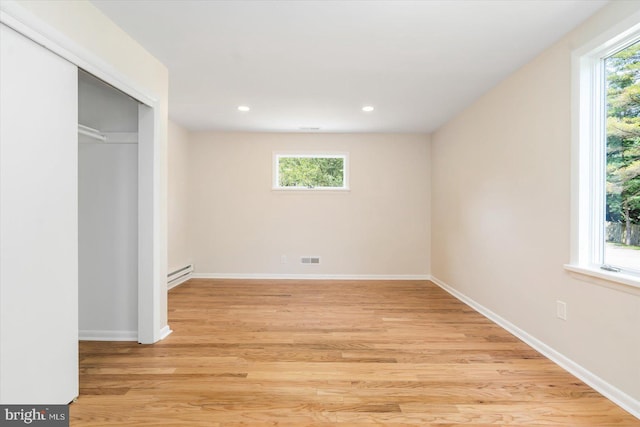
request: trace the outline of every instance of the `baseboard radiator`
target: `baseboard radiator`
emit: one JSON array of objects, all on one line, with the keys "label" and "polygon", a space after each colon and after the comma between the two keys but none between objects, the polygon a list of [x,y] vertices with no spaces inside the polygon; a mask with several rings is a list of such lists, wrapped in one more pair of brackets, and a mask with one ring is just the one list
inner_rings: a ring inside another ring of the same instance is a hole
[{"label": "baseboard radiator", "polygon": [[167,284],[168,290],[183,283],[191,278],[194,270],[193,264],[189,264],[176,270],[168,274],[167,280]]}]

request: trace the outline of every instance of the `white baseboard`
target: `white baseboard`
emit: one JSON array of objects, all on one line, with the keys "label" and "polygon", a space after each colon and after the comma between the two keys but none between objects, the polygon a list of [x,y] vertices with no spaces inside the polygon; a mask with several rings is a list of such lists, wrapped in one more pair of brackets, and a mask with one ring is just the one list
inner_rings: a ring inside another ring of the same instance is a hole
[{"label": "white baseboard", "polygon": [[[138,341],[138,335],[137,331],[115,331],[93,330],[79,330],[79,341]],[[159,337],[160,335],[159,341],[164,339],[173,332],[167,324],[160,330]]]},{"label": "white baseboard", "polygon": [[84,341],[137,341],[138,337],[137,331],[122,331],[100,330],[79,330],[79,340]]},{"label": "white baseboard", "polygon": [[192,278],[217,279],[249,279],[272,280],[431,280],[431,275],[338,275],[316,274],[270,274],[224,273],[193,273]]},{"label": "white baseboard", "polygon": [[160,339],[158,340],[163,340],[173,332],[170,328],[169,325],[165,325],[160,331]]},{"label": "white baseboard", "polygon": [[543,342],[539,340],[475,301],[435,277],[431,277],[433,282],[459,300],[522,340],[530,346],[538,351],[561,367],[581,380],[616,404],[636,417],[640,419],[640,402],[604,380]]}]

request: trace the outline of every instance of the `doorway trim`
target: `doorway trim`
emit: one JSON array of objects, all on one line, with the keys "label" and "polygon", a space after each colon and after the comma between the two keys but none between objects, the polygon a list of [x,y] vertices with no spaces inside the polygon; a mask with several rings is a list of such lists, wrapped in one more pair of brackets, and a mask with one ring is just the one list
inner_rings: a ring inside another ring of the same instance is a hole
[{"label": "doorway trim", "polygon": [[162,227],[163,188],[162,159],[160,135],[160,97],[147,88],[138,84],[116,69],[112,65],[19,5],[15,0],[5,0],[0,5],[0,21],[21,34],[140,102],[139,111],[139,147],[138,250],[138,342],[145,344],[157,342],[172,333],[166,322],[166,280],[167,262],[162,250],[166,241],[166,227]]}]

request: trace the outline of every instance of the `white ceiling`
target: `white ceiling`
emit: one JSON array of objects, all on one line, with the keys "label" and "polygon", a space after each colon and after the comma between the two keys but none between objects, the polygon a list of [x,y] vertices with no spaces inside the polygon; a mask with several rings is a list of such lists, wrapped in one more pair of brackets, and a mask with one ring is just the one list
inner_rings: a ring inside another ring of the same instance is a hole
[{"label": "white ceiling", "polygon": [[[512,72],[526,63],[605,4],[600,0],[498,1],[475,0],[425,1],[233,1],[151,0],[143,1],[91,0],[94,4],[168,67],[170,75],[169,107],[171,119],[192,130],[281,131],[298,131],[302,128],[319,127],[321,132],[432,132]],[[376,107],[370,114],[360,111],[365,104]],[[251,106],[251,112],[237,112],[238,105]]]}]

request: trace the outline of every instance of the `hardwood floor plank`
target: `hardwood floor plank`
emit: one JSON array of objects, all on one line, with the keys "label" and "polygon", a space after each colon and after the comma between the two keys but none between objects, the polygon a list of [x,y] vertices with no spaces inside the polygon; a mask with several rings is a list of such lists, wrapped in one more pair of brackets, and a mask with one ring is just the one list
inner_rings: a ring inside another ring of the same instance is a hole
[{"label": "hardwood floor plank", "polygon": [[193,279],[169,292],[169,323],[175,332],[163,341],[150,346],[132,343],[80,342],[80,368],[81,396],[70,408],[71,426],[205,426],[209,427],[314,426],[440,426],[639,426],[639,421],[516,338],[427,281],[262,281]]}]

